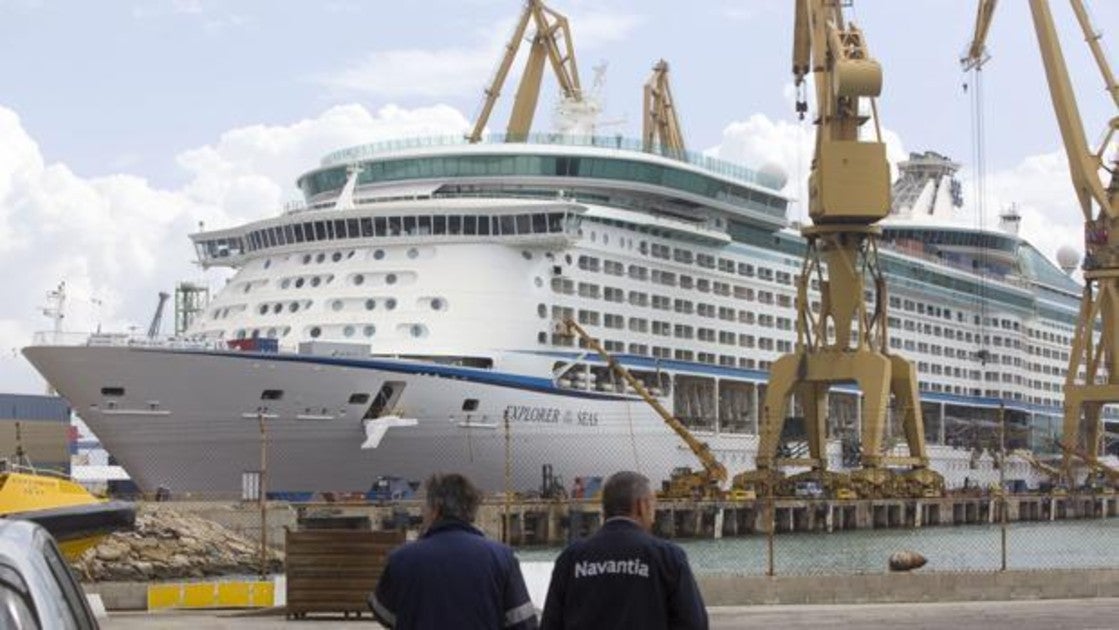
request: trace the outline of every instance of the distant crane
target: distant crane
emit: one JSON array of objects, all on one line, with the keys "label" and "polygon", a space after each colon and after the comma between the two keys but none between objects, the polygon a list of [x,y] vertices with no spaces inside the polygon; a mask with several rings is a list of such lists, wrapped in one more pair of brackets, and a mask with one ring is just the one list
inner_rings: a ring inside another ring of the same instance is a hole
[{"label": "distant crane", "polygon": [[645,151],[653,151],[655,146],[662,152],[673,154],[681,154],[686,150],[683,136],[669,82],[669,69],[667,61],[661,59],[654,65],[652,74],[644,86],[643,147]]},{"label": "distant crane", "polygon": [[505,54],[490,85],[485,91],[485,99],[473,129],[467,138],[470,143],[479,143],[488,120],[531,21],[536,29],[531,38],[530,54],[516,94],[507,129],[507,141],[522,142],[526,140],[534,117],[546,60],[550,61],[565,100],[578,103],[584,101],[576,63],[575,53],[567,18],[544,4],[542,0],[528,0],[506,48]]},{"label": "distant crane", "polygon": [[150,340],[158,336],[161,325],[163,311],[166,303],[170,297],[169,293],[160,291],[158,295],[159,300],[152,319],[148,329],[147,336]]}]

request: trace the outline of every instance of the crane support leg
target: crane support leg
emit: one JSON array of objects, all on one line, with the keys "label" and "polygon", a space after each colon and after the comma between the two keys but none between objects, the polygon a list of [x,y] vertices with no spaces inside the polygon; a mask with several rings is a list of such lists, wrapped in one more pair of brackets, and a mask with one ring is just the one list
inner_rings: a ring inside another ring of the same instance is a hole
[{"label": "crane support leg", "polygon": [[1085,272],[1085,285],[1078,324],[1073,341],[1064,391],[1065,400],[1062,433],[1062,441],[1065,447],[1063,467],[1070,486],[1075,485],[1072,453],[1077,450],[1085,454],[1091,464],[1095,464],[1102,444],[1102,413],[1104,405],[1119,403],[1119,338],[1114,330],[1119,323],[1119,270],[1100,269]]},{"label": "crane support leg", "polygon": [[547,50],[542,36],[536,36],[532,41],[529,57],[516,94],[507,130],[506,142],[526,142],[537,104],[545,66],[547,59]]}]

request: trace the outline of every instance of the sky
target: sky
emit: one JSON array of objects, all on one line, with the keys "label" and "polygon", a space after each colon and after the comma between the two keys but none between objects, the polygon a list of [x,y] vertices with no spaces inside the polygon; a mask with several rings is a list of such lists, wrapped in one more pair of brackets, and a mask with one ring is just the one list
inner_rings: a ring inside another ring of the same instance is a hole
[{"label": "sky", "polygon": [[[429,0],[425,2],[250,0],[0,0],[0,258],[7,298],[0,301],[0,391],[41,392],[45,386],[17,351],[52,324],[41,312],[48,290],[67,282],[66,331],[146,329],[160,292],[183,280],[201,280],[218,289],[224,276],[194,266],[187,233],[273,216],[298,193],[293,182],[330,150],[399,136],[460,134],[469,128],[522,5],[518,0]],[[792,2],[781,0],[551,0],[551,6],[569,17],[583,83],[591,84],[594,66],[605,65],[603,132],[637,137],[641,128],[641,87],[658,58],[669,60],[673,89],[688,147],[756,167],[775,162],[791,177],[787,193],[798,197],[811,159],[812,125],[794,116],[791,68]],[[1013,0],[1001,4],[987,41],[992,57],[983,71],[985,126],[985,225],[993,226],[1000,209],[1017,202],[1026,236],[1051,258],[1060,245],[1079,245],[1081,227],[1026,3]],[[959,160],[971,222],[975,212],[974,130],[958,60],[971,35],[975,6],[971,0],[856,0],[847,14],[863,28],[871,51],[884,67],[884,88],[878,106],[892,161],[903,160],[909,151],[933,150]],[[1114,110],[1067,4],[1057,1],[1053,8],[1090,142],[1098,142]],[[1119,2],[1089,1],[1096,27],[1119,24]],[[549,129],[555,84],[548,74],[535,129]],[[510,99],[502,99],[488,127],[503,130]],[[504,94],[513,94],[524,54],[515,66]],[[791,218],[803,218],[805,209],[794,203]]]}]

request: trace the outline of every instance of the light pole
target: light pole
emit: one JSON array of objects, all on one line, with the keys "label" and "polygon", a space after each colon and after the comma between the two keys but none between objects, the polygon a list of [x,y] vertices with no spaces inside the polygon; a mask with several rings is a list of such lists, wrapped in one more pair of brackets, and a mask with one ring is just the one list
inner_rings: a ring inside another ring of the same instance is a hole
[{"label": "light pole", "polygon": [[266,491],[267,465],[267,436],[265,424],[265,415],[268,411],[266,406],[262,406],[257,409],[260,437],[260,469],[258,481],[258,498],[260,510],[260,563],[259,572],[262,580],[267,578],[267,514]]},{"label": "light pole", "polygon": [[1001,570],[1006,572],[1007,566],[1007,510],[1008,506],[1007,491],[1005,484],[1006,448],[1006,416],[1004,403],[1000,400],[999,409],[999,435],[1000,445],[999,480],[1000,514],[1001,544]]}]

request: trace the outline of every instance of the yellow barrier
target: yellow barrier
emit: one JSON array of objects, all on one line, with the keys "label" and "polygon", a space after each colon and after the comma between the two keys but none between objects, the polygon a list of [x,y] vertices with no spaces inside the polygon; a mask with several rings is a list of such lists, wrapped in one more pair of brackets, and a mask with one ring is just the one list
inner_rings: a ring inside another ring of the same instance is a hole
[{"label": "yellow barrier", "polygon": [[188,609],[227,608],[255,608],[272,606],[274,601],[274,586],[272,582],[260,581],[224,581],[222,582],[197,582],[149,585],[147,593],[148,610],[156,610],[173,608]]}]

